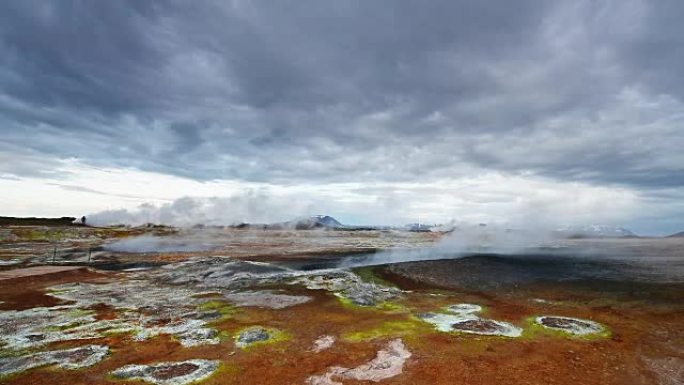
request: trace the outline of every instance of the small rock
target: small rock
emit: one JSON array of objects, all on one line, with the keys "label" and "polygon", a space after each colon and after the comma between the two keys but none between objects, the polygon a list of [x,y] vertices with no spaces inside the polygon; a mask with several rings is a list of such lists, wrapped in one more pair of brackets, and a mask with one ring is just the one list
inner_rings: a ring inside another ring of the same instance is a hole
[{"label": "small rock", "polygon": [[578,335],[586,335],[600,333],[606,329],[599,323],[592,321],[569,317],[555,316],[541,316],[535,318],[535,323],[547,328],[560,331],[571,334]]},{"label": "small rock", "polygon": [[184,347],[188,347],[211,344],[217,344],[220,342],[218,338],[218,333],[215,329],[205,328],[199,328],[197,329],[193,329],[178,335],[180,342]]},{"label": "small rock", "polygon": [[362,292],[356,293],[348,296],[348,299],[354,304],[360,306],[374,306],[376,303],[373,295],[369,293]]},{"label": "small rock", "polygon": [[266,341],[270,339],[271,335],[269,331],[262,327],[252,327],[241,332],[235,339],[237,347],[243,348],[248,346],[256,342]]},{"label": "small rock", "polygon": [[334,336],[325,335],[320,337],[314,341],[314,345],[313,346],[310,350],[313,352],[317,353],[330,348],[334,343],[336,339],[335,338]]}]

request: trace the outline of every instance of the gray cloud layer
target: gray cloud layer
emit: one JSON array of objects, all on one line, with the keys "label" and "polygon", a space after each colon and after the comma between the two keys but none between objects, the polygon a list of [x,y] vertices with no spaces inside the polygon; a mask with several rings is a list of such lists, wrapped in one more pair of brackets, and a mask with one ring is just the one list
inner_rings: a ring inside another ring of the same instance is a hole
[{"label": "gray cloud layer", "polygon": [[[331,181],[401,181],[463,176],[486,170],[543,175],[558,179],[622,185],[638,189],[664,189],[684,186],[684,30],[681,23],[684,7],[681,1],[401,1],[143,1],[0,1],[0,151],[22,160],[37,156],[76,156],[93,165],[130,167],[200,179],[238,179],[284,183]],[[38,171],[21,161],[2,167],[7,174],[25,175],[49,172],[49,164]]]}]

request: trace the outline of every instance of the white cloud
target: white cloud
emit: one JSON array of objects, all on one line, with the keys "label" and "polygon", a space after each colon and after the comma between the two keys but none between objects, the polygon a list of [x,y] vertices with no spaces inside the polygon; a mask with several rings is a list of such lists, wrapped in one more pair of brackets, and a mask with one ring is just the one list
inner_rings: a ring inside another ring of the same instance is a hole
[{"label": "white cloud", "polygon": [[149,221],[188,226],[197,223],[230,224],[244,221],[255,222],[273,222],[298,216],[323,213],[333,215],[350,224],[401,224],[417,220],[440,223],[454,219],[470,222],[509,223],[518,226],[596,223],[620,223],[631,219],[643,199],[635,192],[625,188],[603,187],[580,183],[560,182],[529,175],[512,175],[488,172],[476,177],[433,180],[424,183],[388,182],[371,184],[337,183],[283,185],[222,180],[201,182],[185,178],[129,169],[96,168],[85,166],[74,160],[62,161],[59,177],[28,177],[0,180],[3,192],[0,201],[6,215],[75,215],[98,213],[99,222],[119,222],[142,223]]},{"label": "white cloud", "polygon": [[[134,212],[141,203],[156,204],[159,220],[179,221],[193,207],[198,220],[272,219],[310,210],[329,213],[351,223],[393,223],[449,220],[543,222],[626,222],[655,231],[680,231],[684,225],[681,203],[684,156],[684,106],[682,9],[684,2],[674,0],[474,2],[449,0],[425,3],[370,1],[352,6],[345,2],[301,1],[291,4],[247,2],[209,2],[191,7],[180,1],[158,6],[142,2],[81,3],[72,7],[43,7],[26,0],[0,2],[0,14],[10,15],[0,27],[0,157],[0,208],[5,215],[74,215],[122,208]],[[265,202],[263,210],[244,210],[255,202]],[[81,161],[52,159],[76,157]]]}]

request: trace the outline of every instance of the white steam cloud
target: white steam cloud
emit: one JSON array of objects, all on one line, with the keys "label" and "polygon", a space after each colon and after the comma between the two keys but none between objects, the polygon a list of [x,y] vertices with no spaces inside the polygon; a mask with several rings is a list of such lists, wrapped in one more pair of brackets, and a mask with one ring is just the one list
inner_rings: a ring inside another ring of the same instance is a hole
[{"label": "white steam cloud", "polygon": [[419,221],[427,224],[460,223],[497,225],[502,228],[525,229],[533,232],[563,225],[577,225],[598,224],[622,225],[639,213],[635,209],[644,205],[638,195],[629,189],[601,187],[578,183],[563,183],[531,176],[516,176],[497,174],[484,174],[476,178],[467,178],[418,183],[397,183],[365,185],[355,184],[335,184],[280,186],[276,185],[254,188],[227,188],[227,196],[194,197],[190,194],[165,203],[144,203],[136,207],[102,211],[88,215],[89,223],[97,225],[157,223],[185,227],[197,224],[212,225],[229,225],[241,223],[273,223],[316,214],[331,215],[343,223],[353,225],[402,225]]},{"label": "white steam cloud", "polygon": [[122,209],[105,211],[90,215],[88,221],[92,224],[99,225],[122,224],[139,225],[149,223],[172,225],[184,227],[200,224],[207,225],[229,225],[247,222],[254,223],[268,223],[282,221],[306,215],[313,209],[314,205],[284,196],[280,197],[251,190],[245,193],[226,197],[199,198],[193,197],[184,197],[162,205],[144,204],[133,210]]}]

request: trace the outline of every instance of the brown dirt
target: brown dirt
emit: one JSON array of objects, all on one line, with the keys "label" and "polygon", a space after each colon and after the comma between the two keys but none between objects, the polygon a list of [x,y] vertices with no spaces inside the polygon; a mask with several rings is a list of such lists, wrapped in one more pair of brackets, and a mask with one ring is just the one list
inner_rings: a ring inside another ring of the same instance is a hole
[{"label": "brown dirt", "polygon": [[[466,336],[423,331],[402,337],[413,355],[401,375],[386,381],[393,384],[565,384],[573,382],[585,384],[657,384],[657,378],[640,357],[640,352],[648,351],[649,356],[655,357],[675,354],[668,344],[671,338],[682,343],[684,336],[680,330],[684,320],[684,313],[653,312],[636,309],[615,311],[611,308],[584,308],[575,304],[552,307],[555,313],[592,318],[609,326],[613,332],[613,337],[588,341],[542,334],[530,338],[508,339],[493,337]],[[118,384],[105,378],[108,372],[126,364],[149,364],[164,361],[179,361],[196,358],[219,359],[226,365],[220,374],[202,382],[207,385],[228,384],[302,384],[309,375],[324,373],[329,366],[355,367],[371,360],[391,335],[366,342],[353,343],[340,340],[328,350],[315,354],[308,351],[313,341],[321,335],[338,335],[376,328],[388,321],[407,321],[407,314],[389,314],[367,309],[355,309],[342,306],[338,300],[323,292],[314,292],[314,301],[283,310],[243,308],[232,318],[219,323],[217,327],[231,335],[243,327],[254,325],[273,327],[291,333],[290,341],[254,347],[246,350],[235,349],[231,338],[225,339],[217,346],[183,348],[168,336],[161,336],[145,342],[133,342],[124,336],[113,336],[93,341],[57,343],[50,347],[68,348],[87,343],[102,343],[112,346],[112,354],[98,365],[78,371],[67,371],[44,368],[11,378],[6,384],[23,385],[42,383],[63,384]],[[481,303],[487,306],[488,317],[523,325],[524,321],[516,309],[525,309],[526,316],[548,313],[550,305],[523,303],[523,299],[511,299],[508,307],[498,309],[482,298],[451,296],[426,298],[423,294],[411,294],[401,303],[417,308],[434,309],[457,301]],[[651,332],[654,324],[660,325],[658,333]]]},{"label": "brown dirt", "polygon": [[[538,283],[498,290],[481,291],[460,287],[450,287],[428,284],[382,269],[374,269],[385,279],[413,292],[397,303],[410,309],[411,313],[429,312],[454,303],[476,303],[484,306],[483,317],[508,322],[530,331],[529,318],[540,315],[554,315],[590,319],[607,326],[612,333],[608,338],[585,339],[560,336],[552,332],[534,331],[515,339],[472,335],[440,333],[411,318],[409,313],[389,312],[344,306],[329,293],[292,287],[283,288],[294,293],[310,295],[315,299],[307,303],[280,310],[241,307],[233,317],[215,324],[225,337],[218,345],[184,348],[169,336],[159,336],[143,342],[135,342],[125,335],[111,335],[102,339],[53,343],[47,349],[64,349],[90,344],[110,345],[110,355],[95,366],[78,370],[62,370],[46,367],[3,379],[3,385],[67,384],[122,385],[106,375],[111,371],[125,365],[204,359],[220,360],[223,365],[217,374],[200,383],[204,385],[256,384],[261,385],[304,384],[308,376],[324,373],[331,366],[355,367],[372,360],[389,339],[401,337],[411,354],[402,374],[383,383],[406,385],[576,384],[589,385],[656,385],[676,369],[684,360],[684,309],[681,305],[684,294],[677,285],[658,286],[653,295],[643,292],[654,288],[633,288],[637,295],[618,291],[604,292],[601,285],[562,283]],[[43,293],[46,287],[72,281],[94,281],[111,278],[117,274],[84,271],[49,277],[34,277],[20,283],[0,282],[0,309],[4,310],[56,305],[59,301]],[[290,340],[251,347],[244,350],[235,348],[232,337],[239,329],[255,325],[276,328],[289,334]],[[348,334],[381,328],[388,322],[416,324],[415,330],[393,331],[370,341],[350,342],[342,337]],[[339,338],[330,349],[317,353],[309,352],[314,340],[323,335],[331,335]],[[283,245],[291,241],[284,238],[261,249],[247,249],[241,255],[272,255],[276,244]],[[112,319],[116,313],[108,306],[94,306],[99,319]],[[172,258],[187,258],[188,254],[175,254]],[[484,328],[488,325],[473,324],[474,328]],[[543,298],[546,302],[534,302],[534,298]],[[172,370],[191,370],[184,367]]]},{"label": "brown dirt", "polygon": [[48,306],[55,306],[63,303],[61,301],[45,294],[44,289],[48,287],[70,282],[90,282],[100,280],[107,276],[104,274],[84,269],[68,271],[60,274],[55,274],[25,277],[20,279],[6,280],[0,281],[0,310],[21,310],[35,307]]},{"label": "brown dirt", "polygon": [[64,274],[68,272],[72,272],[83,269],[85,267],[77,266],[54,266],[46,265],[44,266],[38,266],[8,270],[4,271],[0,271],[0,281],[7,280],[17,280],[28,279],[33,277],[50,275],[55,274]]},{"label": "brown dirt", "polygon": [[190,363],[182,363],[178,364],[173,364],[156,368],[152,374],[153,377],[161,380],[165,380],[189,374],[195,371],[199,368],[197,365]]},{"label": "brown dirt", "polygon": [[481,332],[486,332],[490,333],[495,332],[501,329],[498,325],[488,320],[469,320],[453,324],[452,327],[457,330],[461,330]]},{"label": "brown dirt", "polygon": [[117,313],[116,309],[110,306],[105,304],[100,303],[86,308],[90,310],[96,311],[96,320],[113,320],[117,318]]}]

